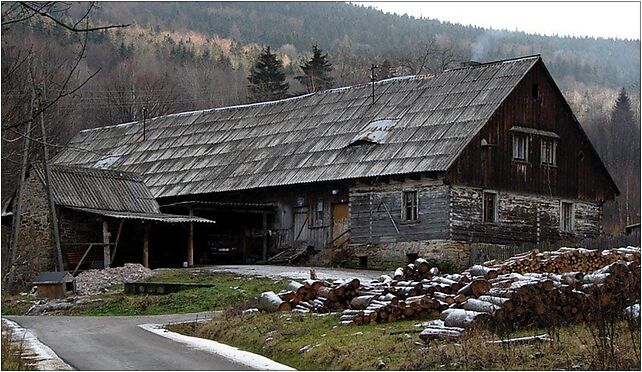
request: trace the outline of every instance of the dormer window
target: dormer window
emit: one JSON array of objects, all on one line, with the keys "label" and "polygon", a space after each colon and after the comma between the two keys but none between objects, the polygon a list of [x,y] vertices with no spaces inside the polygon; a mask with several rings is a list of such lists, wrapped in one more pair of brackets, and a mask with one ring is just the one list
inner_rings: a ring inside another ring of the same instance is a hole
[{"label": "dormer window", "polygon": [[379,144],[384,143],[386,139],[389,135],[392,129],[396,126],[398,119],[382,119],[373,121],[366,125],[351,141],[350,145],[365,143],[372,143]]}]

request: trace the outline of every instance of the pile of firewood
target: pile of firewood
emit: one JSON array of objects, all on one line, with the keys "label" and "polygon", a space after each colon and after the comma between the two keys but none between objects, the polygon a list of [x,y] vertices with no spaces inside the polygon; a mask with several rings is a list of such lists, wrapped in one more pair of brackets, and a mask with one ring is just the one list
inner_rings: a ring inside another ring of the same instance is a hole
[{"label": "pile of firewood", "polygon": [[590,272],[595,271],[611,263],[621,259],[628,261],[640,260],[640,249],[633,247],[628,247],[601,251],[597,250],[591,250],[580,248],[561,248],[555,251],[539,252],[537,249],[524,254],[516,256],[502,262],[498,262],[494,260],[486,262],[482,266],[494,271],[498,274],[517,273],[545,273]]},{"label": "pile of firewood", "polygon": [[266,292],[259,299],[259,309],[267,311],[325,312],[343,310],[340,318],[341,324],[371,324],[426,317],[439,317],[440,321],[427,328],[421,339],[430,340],[442,336],[454,337],[466,329],[477,325],[514,328],[549,325],[589,320],[606,311],[622,312],[625,307],[639,301],[640,285],[640,248],[627,247],[600,252],[578,248],[563,248],[557,251],[541,253],[535,251],[500,262],[491,262],[475,266],[459,274],[440,275],[436,268],[431,268],[427,261],[421,259],[396,270],[392,278],[384,275],[378,280],[365,284],[356,279],[331,283],[315,280],[289,283],[285,291],[278,294]]},{"label": "pile of firewood", "polygon": [[287,284],[285,290],[277,294],[273,292],[267,292],[260,294],[258,307],[260,310],[271,312],[279,311],[312,312],[322,313],[335,310],[339,310],[348,307],[350,302],[357,294],[361,286],[360,280],[356,278],[348,281],[337,281],[330,283],[324,281],[308,279],[302,283],[291,281]]}]

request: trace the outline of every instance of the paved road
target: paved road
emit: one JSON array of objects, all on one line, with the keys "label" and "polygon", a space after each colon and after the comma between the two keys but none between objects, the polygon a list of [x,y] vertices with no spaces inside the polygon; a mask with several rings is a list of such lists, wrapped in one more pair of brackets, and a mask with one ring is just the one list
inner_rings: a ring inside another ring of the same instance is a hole
[{"label": "paved road", "polygon": [[[275,279],[288,278],[299,280],[309,279],[309,269],[314,266],[303,267],[270,265],[218,265],[216,266],[205,266],[188,270],[212,272],[227,272],[249,276],[262,276]],[[364,270],[352,269],[346,269],[319,267],[315,267],[317,278],[322,280],[331,279],[347,279],[358,278],[362,281],[369,281],[377,279],[383,274],[392,275],[391,271]]]},{"label": "paved road", "polygon": [[136,325],[151,323],[166,323],[197,319],[202,319],[209,314],[197,314],[127,317],[74,317],[52,316],[5,316],[9,319],[32,331],[41,341],[57,353],[59,357],[76,369],[83,370],[248,370],[248,367],[200,350],[196,350],[141,329]]}]

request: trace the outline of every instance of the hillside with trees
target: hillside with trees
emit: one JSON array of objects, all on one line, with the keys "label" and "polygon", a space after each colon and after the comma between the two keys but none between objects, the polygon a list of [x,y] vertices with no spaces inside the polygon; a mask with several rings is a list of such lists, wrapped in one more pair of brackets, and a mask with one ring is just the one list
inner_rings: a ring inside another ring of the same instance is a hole
[{"label": "hillside with trees", "polygon": [[[40,106],[47,127],[46,142],[36,133],[29,133],[33,143],[48,142],[53,153],[81,129],[110,125],[176,112],[223,106],[296,95],[328,88],[363,83],[370,80],[371,65],[377,65],[377,78],[414,74],[431,74],[469,60],[482,62],[540,53],[622,191],[622,196],[605,210],[610,231],[620,230],[626,223],[639,222],[640,188],[640,96],[640,40],[627,40],[544,36],[463,26],[434,20],[387,14],[375,9],[342,3],[306,3],[106,2],[93,5],[86,3],[55,3],[47,8],[65,27],[45,17],[22,17],[17,3],[2,3],[2,127],[2,170],[3,202],[11,194],[24,147],[26,118]],[[266,91],[265,76],[276,77],[279,83]],[[30,150],[33,160],[42,157],[40,151]],[[92,32],[77,32],[80,27]],[[106,25],[127,26],[102,28]]]}]

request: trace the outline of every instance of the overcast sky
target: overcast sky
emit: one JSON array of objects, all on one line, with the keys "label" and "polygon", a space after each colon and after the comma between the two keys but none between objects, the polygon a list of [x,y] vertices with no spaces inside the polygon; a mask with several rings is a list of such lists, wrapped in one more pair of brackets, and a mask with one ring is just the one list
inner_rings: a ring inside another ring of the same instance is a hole
[{"label": "overcast sky", "polygon": [[370,5],[384,11],[410,15],[469,25],[474,25],[488,28],[514,30],[548,35],[610,37],[640,39],[640,2],[634,2],[480,2],[359,2],[359,4]]}]

